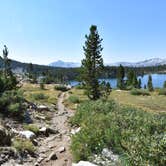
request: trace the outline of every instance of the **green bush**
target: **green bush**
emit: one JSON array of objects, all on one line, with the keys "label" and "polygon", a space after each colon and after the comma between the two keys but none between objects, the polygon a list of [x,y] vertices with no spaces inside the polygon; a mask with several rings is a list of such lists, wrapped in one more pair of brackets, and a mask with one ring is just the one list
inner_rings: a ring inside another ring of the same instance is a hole
[{"label": "green bush", "polygon": [[68,88],[66,86],[62,85],[57,85],[53,87],[55,88],[53,89],[64,92],[68,90]]},{"label": "green bush", "polygon": [[74,87],[77,89],[82,89],[86,88],[82,85],[80,84]]},{"label": "green bush", "polygon": [[80,103],[80,101],[78,97],[73,95],[71,97],[70,95],[68,99],[69,101],[70,102],[76,104],[76,103]]},{"label": "green bush", "polygon": [[40,83],[40,89],[43,90],[45,89],[45,84],[44,83]]},{"label": "green bush", "polygon": [[16,138],[13,142],[13,147],[16,148],[17,151],[21,152],[28,151],[30,153],[34,153],[35,152],[35,148],[31,141],[26,139]]},{"label": "green bush", "polygon": [[141,89],[132,89],[130,93],[133,95],[138,95],[149,96],[150,94],[147,90]]},{"label": "green bush", "polygon": [[36,100],[41,100],[48,99],[50,97],[48,96],[43,93],[35,93],[31,95],[33,96],[32,97]]},{"label": "green bush", "polygon": [[158,94],[161,95],[166,95],[166,88],[162,89],[160,89]]},{"label": "green bush", "polygon": [[11,90],[13,91],[6,91],[1,95],[0,100],[0,112],[6,115],[9,115],[14,116],[19,118],[23,118],[25,109],[25,107],[23,103],[24,103],[24,100],[23,95],[21,91]]},{"label": "green bush", "polygon": [[36,134],[40,133],[39,132],[39,127],[37,125],[33,124],[28,124],[30,125],[24,125],[24,129],[29,130],[35,133]]},{"label": "green bush", "polygon": [[71,147],[74,158],[76,161],[83,160],[88,160],[92,154],[100,153],[103,148],[106,147],[110,148],[111,146],[112,151],[126,158],[127,162],[134,166],[137,165],[165,165],[166,161],[165,155],[166,139],[166,114],[155,114],[146,112],[130,107],[120,107],[113,101],[104,102],[100,101],[89,101],[91,102],[86,102],[80,105],[75,115],[71,120],[72,125],[80,126],[81,128],[80,132],[79,132],[72,137],[72,143]]}]

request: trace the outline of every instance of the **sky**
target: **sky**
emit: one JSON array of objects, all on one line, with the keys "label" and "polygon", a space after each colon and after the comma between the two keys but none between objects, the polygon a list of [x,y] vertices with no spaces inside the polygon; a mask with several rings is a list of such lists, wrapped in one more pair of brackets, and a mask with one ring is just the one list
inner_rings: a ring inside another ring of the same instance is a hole
[{"label": "sky", "polygon": [[152,58],[166,58],[166,0],[0,0],[0,51],[2,52],[4,43],[9,49],[9,57],[22,62],[29,62],[46,65],[52,62],[59,60],[76,62],[80,62],[84,57],[83,47],[85,40],[85,34],[89,34],[89,28],[92,24],[97,25],[99,34],[103,40],[102,45],[104,49],[102,53],[103,57],[105,63],[124,62],[122,61],[134,62]]}]

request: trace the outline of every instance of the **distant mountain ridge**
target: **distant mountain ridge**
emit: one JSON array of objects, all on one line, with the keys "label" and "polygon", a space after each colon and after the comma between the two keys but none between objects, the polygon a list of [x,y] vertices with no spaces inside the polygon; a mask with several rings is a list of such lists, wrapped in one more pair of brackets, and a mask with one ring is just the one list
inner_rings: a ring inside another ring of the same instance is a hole
[{"label": "distant mountain ridge", "polygon": [[131,63],[133,62],[120,62],[116,63],[108,64],[108,66],[119,66],[120,64],[124,66],[131,67],[146,67],[155,66],[166,65],[166,59],[157,58],[154,58],[146,60],[142,61],[133,63],[135,62]]},{"label": "distant mountain ridge", "polygon": [[[107,66],[119,66],[120,64],[127,67],[146,67],[155,66],[166,65],[166,59],[157,58],[153,58],[151,59],[150,59],[138,62],[119,62],[115,63],[105,64]],[[59,60],[57,61],[56,61],[52,63],[49,64],[49,66],[56,67],[73,68],[80,67],[81,65],[81,63],[70,62],[66,62]]]},{"label": "distant mountain ridge", "polygon": [[79,67],[82,65],[80,63],[70,62],[66,62],[59,60],[54,62],[49,64],[49,66],[56,67],[70,68],[74,68]]}]

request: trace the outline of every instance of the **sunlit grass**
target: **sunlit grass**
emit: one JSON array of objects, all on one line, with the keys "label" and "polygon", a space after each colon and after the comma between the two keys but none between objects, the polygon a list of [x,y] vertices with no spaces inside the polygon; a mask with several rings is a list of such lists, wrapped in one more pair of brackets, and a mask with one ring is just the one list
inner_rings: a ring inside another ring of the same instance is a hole
[{"label": "sunlit grass", "polygon": [[[22,86],[22,90],[24,91],[24,96],[28,101],[37,103],[42,104],[55,104],[57,103],[57,99],[60,93],[61,92],[54,89],[55,84],[45,85],[45,89],[43,90],[41,89],[39,84],[33,84],[27,83]],[[40,99],[41,98],[38,98],[34,97],[40,95],[38,94],[42,94],[47,97],[44,97]]]},{"label": "sunlit grass", "polygon": [[[158,91],[150,92],[150,96],[145,96],[141,95],[139,96],[135,96],[130,94],[130,91],[112,90],[111,95],[110,93],[109,99],[113,99],[119,103],[120,104],[129,106],[133,106],[139,108],[140,108],[146,111],[161,112],[166,112],[166,96],[162,95],[158,95]],[[73,96],[73,95],[79,98],[80,102],[81,103],[86,100],[88,100],[87,96],[85,94],[83,89],[77,89],[75,88],[70,91],[69,95]],[[67,101],[66,99],[65,104],[71,108],[76,109],[77,104],[75,104],[71,102],[68,100]]]}]

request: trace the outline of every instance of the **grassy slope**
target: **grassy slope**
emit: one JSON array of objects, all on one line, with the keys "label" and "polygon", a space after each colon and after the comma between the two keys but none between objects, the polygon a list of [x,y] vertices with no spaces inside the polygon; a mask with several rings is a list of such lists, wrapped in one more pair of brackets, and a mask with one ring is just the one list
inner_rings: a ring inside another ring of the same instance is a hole
[{"label": "grassy slope", "polygon": [[110,97],[121,104],[126,105],[130,105],[134,106],[138,108],[142,108],[144,110],[156,112],[166,112],[166,96],[158,95],[158,93],[156,92],[151,93],[151,95],[149,96],[137,96],[131,95],[129,91],[119,91],[113,90],[110,96]]},{"label": "grassy slope", "polygon": [[[141,108],[144,110],[156,112],[166,112],[166,96],[160,95],[158,95],[158,92],[152,92],[150,96],[135,96],[130,94],[130,91],[123,91],[113,90],[111,93],[109,98],[113,99],[119,103],[123,105],[129,105],[133,106],[137,108]],[[71,91],[71,95],[77,96],[80,100],[81,101],[87,100],[87,98],[84,93],[84,90],[78,89],[72,89]],[[76,108],[76,104],[70,103],[69,101],[65,101],[65,104],[71,108],[75,109]]]},{"label": "grassy slope", "polygon": [[[58,91],[54,90],[54,86],[53,84],[47,85],[45,85],[45,90],[41,90],[40,87],[40,85],[36,84],[31,84],[27,83],[23,85],[22,89],[24,92],[24,96],[28,101],[37,103],[42,104],[56,104],[57,102],[58,95],[60,94],[60,91]],[[45,99],[41,99],[35,100],[33,96],[35,94],[40,94],[41,93],[43,94],[48,97]]]}]

